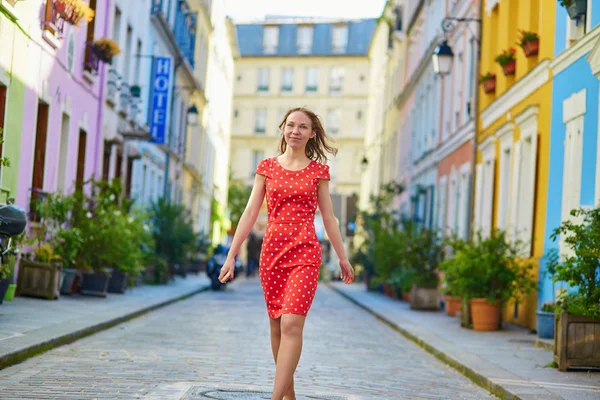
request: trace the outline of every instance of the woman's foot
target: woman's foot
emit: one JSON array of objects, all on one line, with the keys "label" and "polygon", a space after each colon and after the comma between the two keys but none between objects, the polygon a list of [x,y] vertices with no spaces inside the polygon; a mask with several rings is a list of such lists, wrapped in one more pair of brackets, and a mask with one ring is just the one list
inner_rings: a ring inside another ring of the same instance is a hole
[{"label": "woman's foot", "polygon": [[283,400],[296,400],[296,397],[294,392],[290,393],[292,394],[288,394],[284,395],[284,396]]}]

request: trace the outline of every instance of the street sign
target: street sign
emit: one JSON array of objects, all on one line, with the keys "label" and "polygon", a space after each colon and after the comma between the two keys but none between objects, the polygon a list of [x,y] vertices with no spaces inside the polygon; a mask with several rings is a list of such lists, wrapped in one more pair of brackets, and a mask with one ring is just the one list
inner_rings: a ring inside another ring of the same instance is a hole
[{"label": "street sign", "polygon": [[171,87],[172,61],[172,57],[154,57],[152,81],[152,93],[150,119],[150,132],[152,136],[152,142],[163,145],[166,141],[166,133],[168,124],[169,96]]}]

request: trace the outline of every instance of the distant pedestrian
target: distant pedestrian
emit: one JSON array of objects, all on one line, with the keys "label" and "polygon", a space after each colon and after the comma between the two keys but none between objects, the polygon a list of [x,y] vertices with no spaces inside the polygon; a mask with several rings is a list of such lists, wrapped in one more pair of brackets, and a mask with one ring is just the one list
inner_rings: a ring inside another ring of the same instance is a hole
[{"label": "distant pedestrian", "polygon": [[247,262],[246,275],[247,277],[254,276],[255,272],[258,268],[259,264],[261,248],[261,240],[255,232],[250,232],[247,242]]},{"label": "distant pedestrian", "polygon": [[270,321],[271,342],[276,369],[272,400],[295,400],[295,393],[293,377],[301,355],[303,326],[316,291],[322,258],[321,248],[315,230],[314,221],[317,204],[320,210],[325,228],[332,245],[338,256],[342,280],[349,284],[354,280],[354,271],[348,259],[333,212],[329,189],[330,177],[326,154],[336,155],[337,150],[328,144],[328,138],[318,116],[306,108],[295,108],[288,111],[279,126],[281,133],[279,156],[263,160],[258,165],[253,189],[247,206],[240,220],[233,240],[229,257],[221,271],[220,279],[230,279],[234,272],[234,258],[255,222],[266,193],[268,220],[260,261],[260,277]]}]

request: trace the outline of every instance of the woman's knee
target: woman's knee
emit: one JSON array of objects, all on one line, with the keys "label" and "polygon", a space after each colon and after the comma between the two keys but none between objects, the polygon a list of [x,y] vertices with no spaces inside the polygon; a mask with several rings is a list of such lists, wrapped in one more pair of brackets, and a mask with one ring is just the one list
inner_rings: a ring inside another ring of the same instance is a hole
[{"label": "woman's knee", "polygon": [[282,336],[281,335],[281,318],[276,318],[278,319],[270,319],[270,328],[271,336],[278,337]]},{"label": "woman's knee", "polygon": [[281,323],[280,327],[281,335],[286,336],[302,336],[302,334],[304,323],[304,317],[296,315],[291,314],[287,315],[283,315],[281,319]]}]

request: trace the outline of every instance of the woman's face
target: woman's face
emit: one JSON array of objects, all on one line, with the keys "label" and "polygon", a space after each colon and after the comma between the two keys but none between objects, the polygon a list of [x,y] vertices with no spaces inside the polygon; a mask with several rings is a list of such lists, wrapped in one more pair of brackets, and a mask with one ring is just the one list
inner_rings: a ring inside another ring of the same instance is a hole
[{"label": "woman's face", "polygon": [[292,148],[297,149],[305,147],[308,141],[316,135],[312,128],[312,123],[309,117],[303,112],[299,111],[295,111],[288,116],[283,131],[286,143]]}]

